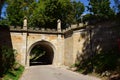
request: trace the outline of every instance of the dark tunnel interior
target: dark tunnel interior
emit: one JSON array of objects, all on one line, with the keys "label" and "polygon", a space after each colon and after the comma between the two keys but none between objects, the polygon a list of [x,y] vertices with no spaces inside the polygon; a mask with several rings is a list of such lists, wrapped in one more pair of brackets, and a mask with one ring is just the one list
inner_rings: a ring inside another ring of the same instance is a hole
[{"label": "dark tunnel interior", "polygon": [[[53,63],[54,53],[52,47],[46,43],[45,42],[40,42],[39,44],[36,45],[32,49],[30,53],[30,57],[33,55],[33,56],[36,56],[32,59],[30,58],[30,66],[34,66],[34,65],[49,65]],[[41,53],[42,53],[42,54]],[[41,54],[41,55],[40,54]]]}]

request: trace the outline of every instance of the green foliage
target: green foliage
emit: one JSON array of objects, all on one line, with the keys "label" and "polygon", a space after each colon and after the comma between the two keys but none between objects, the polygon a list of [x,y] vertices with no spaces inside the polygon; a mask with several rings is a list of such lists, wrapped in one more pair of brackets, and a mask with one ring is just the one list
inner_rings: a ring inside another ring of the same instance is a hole
[{"label": "green foliage", "polygon": [[[115,12],[111,9],[110,5],[110,1],[108,0],[89,0],[89,4],[88,9],[91,13],[93,15],[97,17],[94,19],[99,19],[100,17],[102,21],[102,18],[104,20],[105,19],[109,19],[114,18],[115,14]],[[107,14],[106,15],[106,13],[107,13]]]},{"label": "green foliage", "polygon": [[[62,4],[60,1],[56,0],[45,0],[47,1],[40,0],[37,6],[38,6],[35,10],[32,16],[30,23],[31,26],[45,27],[56,28],[57,19],[59,19],[64,20],[62,18],[65,17],[64,19],[67,17],[64,15],[65,10],[67,6],[67,4]],[[65,1],[66,3],[68,2],[71,3],[69,1]]]},{"label": "green foliage", "polygon": [[[69,2],[72,0],[6,0],[7,2],[7,21],[5,20],[1,20],[0,23],[1,24],[19,25],[22,26],[24,16],[27,16],[28,20],[28,25],[31,27],[39,27],[52,28],[56,28],[57,22],[57,21],[59,18],[62,22],[62,28],[65,28],[67,24],[68,25],[74,23],[78,23],[82,20],[80,20],[81,15],[84,11],[85,7],[84,6],[81,2],[77,2],[74,0],[72,1],[74,2]],[[89,2],[89,6],[87,6],[88,10],[89,11],[90,11],[91,16],[89,18],[85,18],[84,20],[88,19],[86,20],[88,21],[93,20],[93,19],[98,21],[109,20],[109,19],[113,20],[115,16],[115,12],[111,9],[110,4],[110,0],[88,0]],[[118,0],[114,0],[117,8],[118,13],[120,9],[120,1]],[[0,12],[1,10],[4,2],[3,0],[0,1],[3,1],[1,4],[3,4],[0,7]],[[1,12],[0,13],[1,15]]]},{"label": "green foliage", "polygon": [[15,53],[16,55],[15,51],[10,48],[6,47],[2,47],[1,49],[0,47],[0,65],[1,63],[0,70],[0,76],[1,76],[6,73],[10,68],[11,70],[15,62]]},{"label": "green foliage", "polygon": [[21,64],[20,67],[18,69],[14,70],[11,71],[11,70],[8,71],[2,79],[3,80],[11,80],[9,79],[14,80],[19,80],[19,79],[21,76],[24,70],[24,68]]},{"label": "green foliage", "polygon": [[27,16],[29,18],[32,14],[33,11],[35,7],[35,1],[33,0],[26,0],[28,1],[24,0],[7,0],[7,6],[8,4],[7,9],[7,17],[10,23],[10,25],[18,25],[22,26],[23,22],[24,15],[25,16]]},{"label": "green foliage", "polygon": [[23,22],[24,15],[25,16],[27,16],[28,20],[28,26],[33,27],[39,27],[52,28],[56,28],[58,18],[59,19],[62,21],[62,25],[63,27],[61,28],[65,28],[68,24],[76,23],[80,22],[80,17],[84,10],[84,6],[81,2],[77,2],[73,1],[71,4],[70,0],[37,0],[39,1],[35,0],[6,0],[7,8],[7,15],[6,17],[7,21],[5,20],[1,20],[0,24],[4,24],[4,25],[8,24],[9,25],[13,25],[18,26],[16,25],[22,26]]},{"label": "green foliage", "polygon": [[8,26],[9,24],[8,20],[7,19],[3,19],[1,20],[0,21],[0,26]]},{"label": "green foliage", "polygon": [[58,18],[59,19],[62,21],[62,28],[65,28],[66,24],[75,23],[79,21],[81,15],[84,10],[84,5],[82,3],[78,2],[79,3],[75,2],[71,3],[70,0],[45,0],[47,1],[40,0],[37,5],[37,7],[34,11],[33,14],[30,19],[30,24],[28,25],[32,26],[43,27],[56,28]]},{"label": "green foliage", "polygon": [[23,15],[23,10],[20,9],[22,9],[21,4],[22,4],[21,0],[13,0],[15,1],[11,0],[13,1],[9,0],[7,2],[8,5],[7,10],[7,12],[8,18],[10,22],[10,25],[21,25],[23,20],[24,14]]},{"label": "green foliage", "polygon": [[73,1],[72,6],[73,4],[73,12],[72,10],[73,14],[74,18],[73,16],[73,22],[76,23],[82,22],[81,21],[81,16],[85,9],[84,4],[79,1],[80,2]]}]

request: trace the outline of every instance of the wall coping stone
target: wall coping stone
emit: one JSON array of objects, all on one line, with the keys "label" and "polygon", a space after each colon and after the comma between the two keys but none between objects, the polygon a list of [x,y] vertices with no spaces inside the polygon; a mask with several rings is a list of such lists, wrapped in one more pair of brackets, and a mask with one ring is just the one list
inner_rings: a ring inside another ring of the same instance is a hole
[{"label": "wall coping stone", "polygon": [[64,29],[63,28],[61,32],[56,29],[45,28],[41,28],[35,27],[37,28],[31,27],[30,27],[27,29],[23,29],[23,27],[22,26],[18,26],[14,27],[16,26],[11,26],[9,27],[11,32],[23,32],[34,33],[38,33],[51,34],[67,34],[65,33],[69,32],[83,28],[85,28],[86,25],[87,27],[87,25],[83,23],[78,23],[80,24],[73,24],[68,27],[69,28]]}]

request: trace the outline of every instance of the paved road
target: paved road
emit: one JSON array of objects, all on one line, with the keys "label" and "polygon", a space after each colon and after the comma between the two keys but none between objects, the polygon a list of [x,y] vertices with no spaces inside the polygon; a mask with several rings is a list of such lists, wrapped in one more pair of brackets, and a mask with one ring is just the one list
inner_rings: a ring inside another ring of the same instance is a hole
[{"label": "paved road", "polygon": [[51,65],[43,65],[39,66],[31,66],[29,69],[25,70],[25,71],[20,80],[100,80],[100,79],[90,76],[84,75],[74,72],[71,71],[64,68],[56,67],[55,67]]}]

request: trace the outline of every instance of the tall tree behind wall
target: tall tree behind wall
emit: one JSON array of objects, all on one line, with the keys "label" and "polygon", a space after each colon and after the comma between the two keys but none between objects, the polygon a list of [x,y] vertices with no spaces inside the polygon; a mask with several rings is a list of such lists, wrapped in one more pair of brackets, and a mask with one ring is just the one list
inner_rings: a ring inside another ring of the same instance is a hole
[{"label": "tall tree behind wall", "polygon": [[10,25],[17,25],[22,26],[23,19],[26,15],[27,17],[30,16],[32,13],[34,7],[35,9],[34,5],[35,7],[36,0],[7,0],[7,5],[8,3],[7,10],[7,17],[10,23]]},{"label": "tall tree behind wall", "polygon": [[[61,0],[39,0],[38,5],[37,3],[37,7],[34,11],[31,19],[30,20],[30,26],[32,26],[36,27],[34,26],[43,27],[55,28],[56,27],[57,19],[61,19],[61,20],[63,23],[68,20],[67,19],[68,12],[69,14],[72,7],[70,4],[70,0],[63,0],[65,1]],[[70,10],[68,10],[69,7]]]},{"label": "tall tree behind wall", "polygon": [[114,11],[111,9],[110,4],[110,0],[89,0],[89,4],[88,9],[91,13],[92,15],[97,16],[97,19],[99,16],[99,19],[109,19],[113,17],[114,15]]},{"label": "tall tree behind wall", "polygon": [[84,6],[83,4],[79,2],[73,2],[72,4],[70,0],[7,0],[7,18],[11,26],[12,25],[17,25],[22,26],[23,19],[26,15],[28,19],[28,25],[32,27],[39,27],[52,28],[56,28],[58,18],[59,19],[62,21],[62,26],[64,26],[64,28],[65,28],[67,24],[76,23],[80,20],[80,17],[84,10]]},{"label": "tall tree behind wall", "polygon": [[[79,2],[77,3],[78,2],[71,3],[70,0],[40,0],[37,5],[37,7],[34,11],[31,19],[30,20],[30,25],[33,26],[43,27],[56,28],[56,24],[58,19],[60,19],[62,22],[62,28],[65,28],[67,24],[73,23],[74,21],[74,24],[77,20],[75,19],[78,19],[80,17],[84,10],[84,6],[83,4]],[[74,5],[77,4],[77,6]]]},{"label": "tall tree behind wall", "polygon": [[74,17],[73,22],[73,23],[77,23],[81,22],[81,16],[85,9],[85,8],[84,4],[79,1],[78,2],[74,1],[72,3],[73,7],[73,11],[72,11],[74,16],[73,19]]}]

